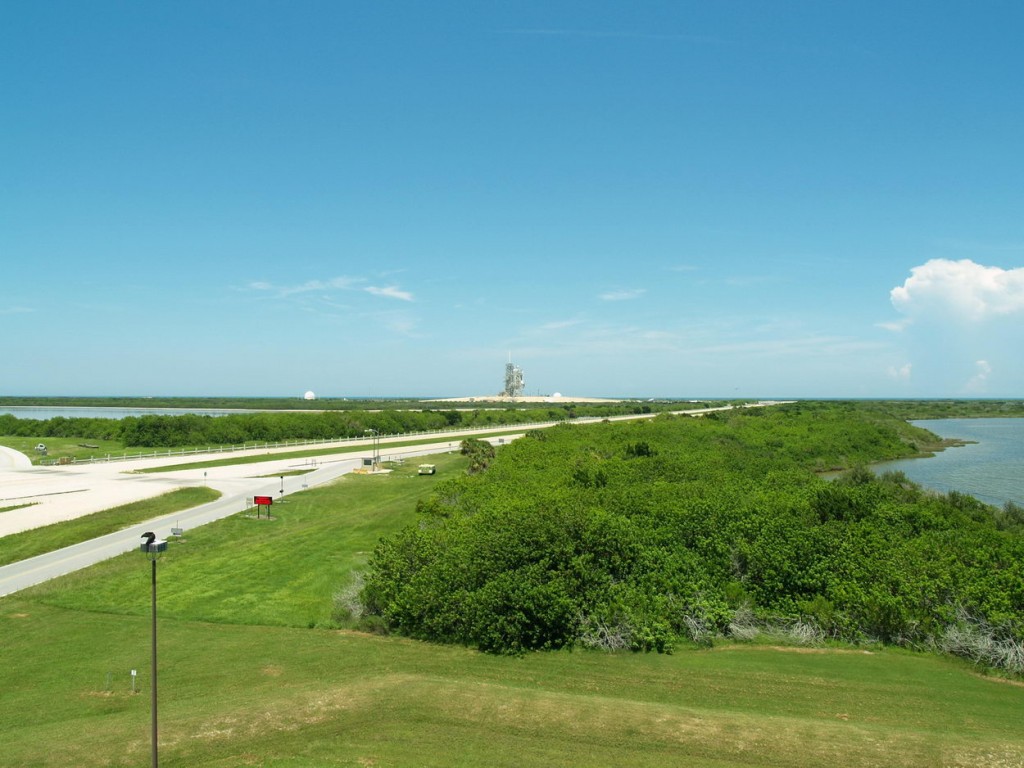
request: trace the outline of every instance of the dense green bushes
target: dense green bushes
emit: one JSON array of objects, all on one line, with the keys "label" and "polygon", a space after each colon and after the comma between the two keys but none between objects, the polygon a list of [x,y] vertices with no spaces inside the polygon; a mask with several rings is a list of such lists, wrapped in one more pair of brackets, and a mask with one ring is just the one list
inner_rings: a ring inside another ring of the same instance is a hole
[{"label": "dense green bushes", "polygon": [[[19,419],[9,414],[0,414],[0,435],[30,437],[58,437],[116,440],[130,447],[193,447],[302,439],[315,440],[362,436],[368,428],[383,434],[401,434],[453,428],[473,428],[567,420],[584,416],[595,417],[650,412],[652,408],[680,407],[680,403],[640,404],[627,402],[577,405],[519,404],[515,407],[447,408],[437,411],[415,403],[366,402],[360,407],[340,407],[316,413],[306,413],[282,410],[214,416],[197,414],[132,416],[121,419],[56,417],[48,420]],[[353,406],[352,401],[341,401],[347,406]]]},{"label": "dense green bushes", "polygon": [[868,408],[904,419],[991,418],[1008,417],[1024,417],[1024,400],[973,399],[971,400],[925,400],[867,401],[861,404],[863,408]]},{"label": "dense green bushes", "polygon": [[461,454],[467,456],[469,460],[467,472],[473,474],[484,471],[489,465],[491,460],[495,457],[496,453],[494,446],[489,442],[475,438],[468,438],[462,441],[460,450]]},{"label": "dense green bushes", "polygon": [[193,414],[132,416],[120,419],[58,417],[46,420],[19,419],[9,415],[0,415],[0,434],[13,436],[54,437],[119,440],[126,446],[145,447],[170,447],[239,444],[250,442],[273,442],[301,439],[316,440],[363,436],[368,428],[384,434],[400,434],[444,429],[462,426],[469,427],[523,423],[551,416],[530,411],[425,411],[343,411],[319,413],[266,412],[215,416]]},{"label": "dense green bushes", "polygon": [[724,413],[711,418],[660,417],[651,422],[555,428],[502,449],[485,473],[446,481],[421,509],[420,523],[381,543],[373,557],[362,596],[368,613],[381,617],[391,629],[419,638],[469,644],[491,651],[512,652],[577,644],[664,651],[685,637],[702,643],[717,635],[740,635],[738,616],[765,626],[800,623],[821,637],[906,643],[933,642],[968,615],[1018,642],[1024,637],[1024,537],[996,521],[995,510],[959,493],[943,497],[923,492],[897,473],[876,478],[867,470],[852,471],[830,484],[810,471],[905,455],[910,438],[903,425],[846,405],[801,405],[788,408]]}]

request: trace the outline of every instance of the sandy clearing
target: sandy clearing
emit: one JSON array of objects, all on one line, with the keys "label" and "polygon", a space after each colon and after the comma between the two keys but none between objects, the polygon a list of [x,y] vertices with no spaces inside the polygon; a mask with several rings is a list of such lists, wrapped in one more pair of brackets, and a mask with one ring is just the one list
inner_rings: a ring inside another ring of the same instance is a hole
[{"label": "sandy clearing", "polygon": [[[205,484],[221,492],[223,497],[250,497],[274,482],[274,475],[285,475],[279,485],[286,494],[303,490],[303,475],[286,475],[299,470],[314,470],[372,454],[372,440],[352,441],[314,458],[275,458],[275,454],[294,452],[294,447],[206,454],[191,460],[198,461],[265,455],[266,461],[207,468],[184,468],[153,474],[142,474],[138,470],[185,463],[181,456],[120,460],[107,463],[60,465],[16,469],[0,467],[0,508],[27,504],[32,505],[0,513],[0,537],[42,526],[71,519],[160,495],[179,488]],[[424,452],[438,453],[459,446],[460,434],[440,436],[452,441],[407,448],[389,447],[388,443],[409,438],[383,438],[379,445],[382,462],[399,455],[411,456]]]},{"label": "sandy clearing", "polygon": [[[160,495],[179,488],[206,484],[226,496],[243,495],[252,488],[268,485],[268,476],[321,466],[333,460],[331,455],[310,459],[275,459],[271,453],[264,462],[200,469],[183,469],[154,474],[140,474],[138,470],[156,466],[182,463],[181,457],[121,461],[106,463],[20,468],[0,468],[0,507],[31,505],[0,513],[0,536],[71,519]],[[283,484],[286,492],[302,489],[302,476],[285,476]],[[356,455],[367,452],[365,447],[354,447]],[[347,447],[347,458],[353,457],[353,447]],[[218,458],[208,454],[204,459]]]}]

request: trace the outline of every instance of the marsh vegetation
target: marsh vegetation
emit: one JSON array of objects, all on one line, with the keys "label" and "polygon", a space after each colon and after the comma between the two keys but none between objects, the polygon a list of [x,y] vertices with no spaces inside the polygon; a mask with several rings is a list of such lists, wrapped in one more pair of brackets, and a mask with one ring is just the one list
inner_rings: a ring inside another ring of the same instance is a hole
[{"label": "marsh vegetation", "polygon": [[[1024,670],[1024,511],[1014,505],[994,509],[962,493],[927,493],[900,474],[873,475],[863,464],[908,453],[928,435],[892,417],[849,404],[799,404],[772,409],[731,411],[697,418],[663,416],[647,422],[544,429],[512,444],[471,475],[447,480],[419,508],[419,520],[377,547],[363,591],[366,613],[393,631],[423,639],[459,643],[502,654],[574,646],[666,651],[685,645],[784,633],[801,642],[883,643],[918,648],[939,647],[1018,674]],[[815,472],[833,467],[853,467],[833,481],[822,480]]]}]

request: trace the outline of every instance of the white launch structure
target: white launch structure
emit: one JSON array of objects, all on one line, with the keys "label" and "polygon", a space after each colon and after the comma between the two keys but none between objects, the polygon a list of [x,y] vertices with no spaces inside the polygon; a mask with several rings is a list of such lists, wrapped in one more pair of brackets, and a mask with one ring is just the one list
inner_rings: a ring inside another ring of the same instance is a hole
[{"label": "white launch structure", "polygon": [[508,397],[518,397],[522,396],[524,389],[524,381],[522,369],[513,363],[510,356],[505,368],[505,385],[501,396]]}]

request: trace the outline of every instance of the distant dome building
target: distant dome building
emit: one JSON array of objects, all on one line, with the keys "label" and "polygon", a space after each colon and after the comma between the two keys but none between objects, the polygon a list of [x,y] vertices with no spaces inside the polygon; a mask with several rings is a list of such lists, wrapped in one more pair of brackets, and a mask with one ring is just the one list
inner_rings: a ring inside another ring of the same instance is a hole
[{"label": "distant dome building", "polygon": [[303,395],[305,401],[311,401],[316,400],[316,394],[312,391],[308,391]]},{"label": "distant dome building", "polygon": [[562,396],[563,395],[559,392],[555,392],[552,396],[554,398],[561,398]]}]

